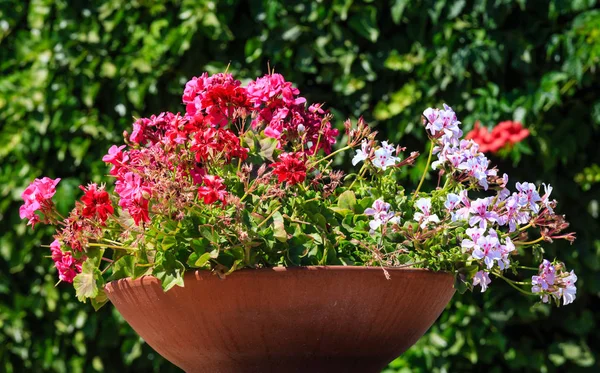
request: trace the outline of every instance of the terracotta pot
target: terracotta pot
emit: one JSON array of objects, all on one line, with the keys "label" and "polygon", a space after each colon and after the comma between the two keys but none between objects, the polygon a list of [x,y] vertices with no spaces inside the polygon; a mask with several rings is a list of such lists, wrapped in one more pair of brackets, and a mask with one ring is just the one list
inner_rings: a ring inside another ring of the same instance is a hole
[{"label": "terracotta pot", "polygon": [[454,294],[453,277],[449,274],[416,269],[388,269],[391,279],[387,280],[380,268],[330,266],[318,267],[280,268],[236,271],[223,280],[206,271],[189,272],[185,276],[185,287],[176,287],[164,293],[158,280],[152,277],[114,281],[106,285],[106,294],[125,319],[148,344],[164,357],[187,372],[378,372],[417,341],[435,321]]}]

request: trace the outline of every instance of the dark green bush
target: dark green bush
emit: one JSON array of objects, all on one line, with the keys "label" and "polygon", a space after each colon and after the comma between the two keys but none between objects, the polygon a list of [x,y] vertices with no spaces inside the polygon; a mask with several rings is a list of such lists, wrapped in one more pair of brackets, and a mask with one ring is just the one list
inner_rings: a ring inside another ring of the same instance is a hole
[{"label": "dark green bush", "polygon": [[[262,0],[97,1],[1,1],[0,7],[0,294],[0,370],[8,372],[39,371],[177,371],[138,339],[110,305],[95,314],[89,305],[78,304],[70,287],[62,284],[55,288],[56,276],[44,244],[49,244],[51,231],[41,228],[32,234],[18,217],[19,193],[35,176],[63,177],[57,198],[61,209],[66,212],[80,193],[77,186],[108,171],[100,159],[112,143],[119,143],[132,118],[168,110],[181,111],[180,96],[185,80],[204,71],[219,72],[228,67],[240,80],[265,73],[268,64],[297,85],[309,100],[326,102],[339,120],[362,115],[392,141],[421,151],[424,147],[423,131],[417,129],[421,110],[447,101],[459,114],[467,131],[478,120],[487,127],[508,119],[520,120],[533,134],[523,143],[492,158],[516,180],[545,181],[554,185],[560,213],[566,213],[579,237],[574,246],[550,245],[545,256],[552,259],[557,251],[579,275],[577,302],[567,308],[551,309],[514,294],[496,281],[490,293],[457,296],[430,332],[401,358],[392,363],[388,371],[597,371],[600,341],[595,329],[600,319],[600,250],[597,173],[600,156],[600,13],[595,0],[395,1],[340,0],[316,2]],[[406,184],[414,182],[425,160],[407,174]],[[341,168],[348,161],[339,158]]]}]

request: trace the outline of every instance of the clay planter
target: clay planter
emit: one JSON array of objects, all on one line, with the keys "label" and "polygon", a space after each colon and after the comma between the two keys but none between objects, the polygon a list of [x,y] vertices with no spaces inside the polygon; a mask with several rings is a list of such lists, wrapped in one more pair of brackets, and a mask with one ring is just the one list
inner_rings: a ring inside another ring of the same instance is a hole
[{"label": "clay planter", "polygon": [[148,344],[164,357],[187,372],[378,372],[417,341],[435,321],[454,294],[453,277],[448,274],[416,269],[388,269],[391,279],[387,280],[380,268],[330,266],[321,267],[280,268],[236,271],[223,280],[208,272],[188,272],[185,276],[185,287],[175,287],[164,294],[158,280],[152,277],[114,281],[106,285],[106,294],[125,319]]}]

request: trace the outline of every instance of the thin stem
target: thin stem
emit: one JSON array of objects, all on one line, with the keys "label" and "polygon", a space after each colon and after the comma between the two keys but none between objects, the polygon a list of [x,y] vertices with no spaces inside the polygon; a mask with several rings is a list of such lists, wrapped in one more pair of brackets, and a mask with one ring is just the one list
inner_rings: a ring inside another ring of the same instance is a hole
[{"label": "thin stem", "polygon": [[[497,272],[493,272],[494,275],[504,280],[512,287],[524,294],[529,296],[531,295],[535,295],[534,293],[526,291],[518,286],[517,287],[518,282],[516,282],[505,277],[501,274]],[[529,283],[524,283],[527,284]]]},{"label": "thin stem", "polygon": [[417,265],[422,264],[426,261],[424,260],[421,261],[413,263],[406,264],[398,266],[391,267],[394,268],[402,268],[409,267]]},{"label": "thin stem", "polygon": [[346,146],[344,147],[339,149],[322,158],[316,162],[314,163],[313,167],[320,163],[321,162],[330,158],[341,152],[353,148],[350,146]]},{"label": "thin stem", "polygon": [[111,268],[114,263],[114,262],[111,261],[107,266],[108,267],[106,267],[102,270],[101,274],[103,274],[110,268]]},{"label": "thin stem", "polygon": [[282,206],[283,205],[280,205],[260,223],[258,224],[256,228],[259,228],[267,222]]},{"label": "thin stem", "polygon": [[517,266],[517,268],[522,269],[530,270],[539,271],[539,268],[534,267],[522,266]]},{"label": "thin stem", "polygon": [[352,190],[352,188],[356,181],[363,178],[365,173],[366,173],[367,167],[366,169],[367,164],[365,163],[364,163],[357,176],[353,181],[349,187],[348,190]]},{"label": "thin stem", "polygon": [[519,231],[523,231],[531,227],[532,225],[531,221],[530,223],[518,229]]},{"label": "thin stem", "polygon": [[514,244],[517,245],[532,245],[542,241],[545,238],[542,236],[537,239],[532,241],[523,242],[515,241]]},{"label": "thin stem", "polygon": [[419,183],[413,195],[412,201],[414,201],[416,198],[421,187],[428,172],[432,157],[434,145],[434,141],[431,141],[431,144],[429,153],[426,165]]},{"label": "thin stem", "polygon": [[127,247],[112,245],[97,243],[88,243],[87,246],[94,247],[100,247],[116,249],[123,250],[138,250],[130,247]]}]

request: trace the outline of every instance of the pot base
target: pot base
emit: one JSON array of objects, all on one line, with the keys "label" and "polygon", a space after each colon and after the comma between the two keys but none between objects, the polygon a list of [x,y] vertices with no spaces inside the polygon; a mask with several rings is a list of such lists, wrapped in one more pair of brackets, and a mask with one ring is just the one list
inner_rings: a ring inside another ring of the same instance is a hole
[{"label": "pot base", "polygon": [[223,280],[207,271],[188,272],[185,276],[185,287],[176,287],[165,293],[157,279],[149,276],[134,280],[126,279],[106,284],[106,293],[115,306],[138,334],[161,355],[187,372],[329,372],[333,371],[356,372],[378,372],[418,340],[438,317],[454,293],[452,275],[417,269],[387,269],[391,278],[387,280],[381,268],[331,266],[321,267],[279,268],[236,271]]}]

